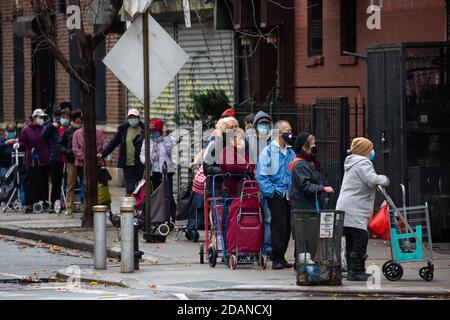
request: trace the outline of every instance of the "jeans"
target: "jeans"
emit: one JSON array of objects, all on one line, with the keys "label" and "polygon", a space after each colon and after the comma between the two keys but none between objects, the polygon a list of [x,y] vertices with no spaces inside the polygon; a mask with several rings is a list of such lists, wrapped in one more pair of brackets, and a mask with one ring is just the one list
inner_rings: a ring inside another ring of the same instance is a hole
[{"label": "jeans", "polygon": [[137,185],[142,178],[143,174],[142,170],[137,167],[139,166],[125,166],[123,169],[125,183],[126,193],[127,196],[131,195],[134,191]]},{"label": "jeans", "polygon": [[271,215],[270,210],[268,206],[267,199],[263,198],[261,201],[261,205],[264,213],[264,237],[263,252],[266,256],[270,256],[271,250],[272,250],[271,245]]}]

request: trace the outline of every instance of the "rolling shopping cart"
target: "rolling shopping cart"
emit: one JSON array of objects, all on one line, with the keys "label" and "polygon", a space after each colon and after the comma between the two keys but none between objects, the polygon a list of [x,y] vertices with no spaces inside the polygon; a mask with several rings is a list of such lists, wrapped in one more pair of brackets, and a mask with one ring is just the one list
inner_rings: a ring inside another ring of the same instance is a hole
[{"label": "rolling shopping cart", "polygon": [[403,275],[403,269],[400,263],[426,261],[428,265],[420,269],[419,273],[420,277],[426,281],[433,281],[434,273],[434,269],[432,251],[432,246],[429,213],[427,202],[423,206],[406,207],[406,198],[405,187],[401,184],[403,199],[403,208],[397,208],[393,201],[382,187],[378,185],[378,190],[383,194],[389,207],[391,259],[384,264],[382,268],[382,272],[386,278],[391,281],[396,281],[401,279]]}]

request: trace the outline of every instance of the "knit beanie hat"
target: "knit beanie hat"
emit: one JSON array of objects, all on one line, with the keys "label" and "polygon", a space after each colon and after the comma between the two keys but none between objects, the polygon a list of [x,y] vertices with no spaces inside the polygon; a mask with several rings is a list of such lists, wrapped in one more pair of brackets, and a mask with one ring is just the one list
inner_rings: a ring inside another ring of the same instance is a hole
[{"label": "knit beanie hat", "polygon": [[308,132],[301,132],[297,137],[294,145],[294,149],[297,151],[299,151],[305,144],[308,138],[311,134]]},{"label": "knit beanie hat", "polygon": [[352,154],[355,154],[360,155],[365,157],[369,155],[373,148],[373,143],[368,139],[362,137],[358,137],[358,138],[353,139],[350,150]]}]

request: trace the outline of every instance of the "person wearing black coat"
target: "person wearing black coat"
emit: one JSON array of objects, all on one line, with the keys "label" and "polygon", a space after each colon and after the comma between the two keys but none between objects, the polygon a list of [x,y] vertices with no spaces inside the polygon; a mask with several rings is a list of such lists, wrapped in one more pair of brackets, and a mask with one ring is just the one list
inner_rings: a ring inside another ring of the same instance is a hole
[{"label": "person wearing black coat", "polygon": [[64,175],[64,164],[65,158],[62,152],[59,142],[65,130],[69,128],[71,121],[71,113],[69,109],[60,110],[58,109],[53,113],[54,121],[47,124],[42,134],[42,138],[48,140],[50,143],[50,175],[52,188],[51,191],[51,201],[52,207],[57,200],[61,199],[61,188]]},{"label": "person wearing black coat", "polygon": [[58,143],[60,147],[61,153],[65,156],[66,166],[67,179],[66,198],[66,214],[72,215],[73,210],[73,201],[78,173],[75,164],[75,158],[72,147],[73,136],[74,132],[81,128],[82,120],[82,115],[80,111],[73,111],[71,114],[71,126],[65,130],[60,139]]},{"label": "person wearing black coat", "polygon": [[326,199],[325,194],[334,192],[332,188],[327,186],[326,182],[321,173],[320,164],[312,153],[312,149],[316,147],[315,142],[315,137],[307,132],[303,132],[296,138],[295,149],[297,156],[295,160],[290,165],[290,169],[292,172],[292,183],[291,192],[292,210],[311,209],[323,208],[326,204]]},{"label": "person wearing black coat", "polygon": [[131,195],[134,191],[137,185],[142,178],[144,171],[144,167],[136,156],[135,144],[134,141],[140,135],[142,130],[144,130],[144,125],[142,121],[140,121],[140,115],[138,110],[134,109],[130,109],[128,113],[127,122],[119,126],[116,134],[103,151],[98,154],[98,158],[106,158],[116,147],[120,145],[119,157],[118,160],[117,167],[123,169],[126,191],[127,196]]}]

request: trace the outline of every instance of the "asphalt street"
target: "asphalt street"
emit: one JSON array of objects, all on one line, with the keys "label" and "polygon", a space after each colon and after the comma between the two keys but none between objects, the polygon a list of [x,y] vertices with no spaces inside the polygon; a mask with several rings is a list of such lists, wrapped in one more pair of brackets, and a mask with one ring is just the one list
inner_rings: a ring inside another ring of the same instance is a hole
[{"label": "asphalt street", "polygon": [[135,289],[92,283],[80,283],[75,280],[69,281],[58,281],[55,277],[56,271],[66,268],[74,270],[78,268],[92,268],[93,259],[90,253],[67,249],[29,240],[5,236],[0,236],[0,300],[168,300],[267,300],[305,300],[314,299],[318,300],[345,299],[353,300],[358,299],[399,299],[395,297],[382,297],[365,295],[348,297],[340,295],[312,295],[308,293],[280,292],[214,291],[206,291],[176,290],[153,288],[152,287]]}]

